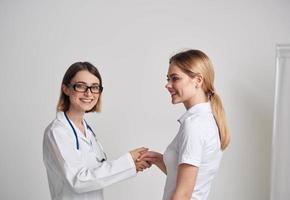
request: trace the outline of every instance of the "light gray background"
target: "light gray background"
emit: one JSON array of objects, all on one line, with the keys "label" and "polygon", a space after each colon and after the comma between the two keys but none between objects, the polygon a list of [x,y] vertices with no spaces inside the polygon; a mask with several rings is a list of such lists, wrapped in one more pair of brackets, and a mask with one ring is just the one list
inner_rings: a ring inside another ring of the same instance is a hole
[{"label": "light gray background", "polygon": [[[165,88],[168,60],[171,55],[185,48],[196,48],[205,51],[214,62],[216,73],[216,89],[223,99],[232,136],[231,145],[226,151],[218,174],[214,182],[209,200],[264,200],[270,197],[270,166],[271,140],[275,76],[275,44],[289,42],[290,30],[290,2],[285,0],[259,1],[205,1],[184,0],[142,1],[137,0],[111,1],[10,1],[0,0],[0,34],[1,88],[0,191],[0,200],[20,199],[35,200],[45,200],[50,198],[45,170],[42,161],[42,144],[43,130],[55,116],[55,108],[59,93],[62,76],[69,65],[76,61],[89,61],[98,66],[104,78],[103,110],[101,114],[89,115],[88,118],[111,159],[135,147],[144,146],[163,152],[178,130],[177,118],[185,112],[182,105],[173,106]],[[133,179],[111,186],[105,190],[106,199],[136,200],[161,199],[165,178],[156,168],[152,168]]]}]

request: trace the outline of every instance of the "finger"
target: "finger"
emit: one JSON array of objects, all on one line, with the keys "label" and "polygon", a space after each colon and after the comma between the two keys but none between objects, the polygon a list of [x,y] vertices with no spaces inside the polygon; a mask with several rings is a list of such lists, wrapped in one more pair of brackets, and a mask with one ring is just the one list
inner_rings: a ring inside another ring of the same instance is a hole
[{"label": "finger", "polygon": [[153,164],[157,162],[157,159],[155,158],[151,158],[148,157],[144,158],[140,161],[145,161],[151,164]]},{"label": "finger", "polygon": [[145,157],[154,157],[154,154],[150,153],[150,151],[146,150],[138,153],[140,153],[140,154],[138,158],[137,157],[137,161],[139,161],[143,159]]},{"label": "finger", "polygon": [[142,164],[143,167],[145,168],[149,168],[150,165],[148,165],[150,164],[144,161]]},{"label": "finger", "polygon": [[139,169],[138,172],[143,172],[143,169]]},{"label": "finger", "polygon": [[143,166],[147,168],[150,168],[152,165],[152,163],[148,161],[144,161]]},{"label": "finger", "polygon": [[144,161],[140,161],[139,163],[138,161],[138,166],[143,169],[147,168],[148,164]]},{"label": "finger", "polygon": [[141,160],[145,158],[145,157],[150,158],[151,158],[155,157],[153,152],[149,151],[148,151],[144,153],[138,158]]},{"label": "finger", "polygon": [[149,148],[144,147],[140,147],[142,148],[138,148],[134,150],[138,152],[138,153],[145,152],[149,150]]}]

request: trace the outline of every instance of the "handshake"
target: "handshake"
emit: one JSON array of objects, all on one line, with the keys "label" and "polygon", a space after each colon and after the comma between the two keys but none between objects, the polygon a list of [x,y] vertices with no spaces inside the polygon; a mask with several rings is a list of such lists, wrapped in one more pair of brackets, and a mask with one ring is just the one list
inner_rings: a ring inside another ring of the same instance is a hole
[{"label": "handshake", "polygon": [[135,149],[131,151],[130,152],[130,153],[135,163],[137,173],[138,172],[142,171],[141,172],[146,169],[149,168],[154,164],[158,166],[160,162],[163,162],[163,155],[157,152],[151,151],[148,150],[150,149],[143,147],[140,148]]}]

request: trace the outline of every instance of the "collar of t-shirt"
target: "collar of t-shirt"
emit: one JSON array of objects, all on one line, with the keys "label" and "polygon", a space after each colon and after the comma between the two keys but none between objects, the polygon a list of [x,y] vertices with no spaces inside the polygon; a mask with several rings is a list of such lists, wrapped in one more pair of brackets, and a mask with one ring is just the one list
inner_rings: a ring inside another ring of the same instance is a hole
[{"label": "collar of t-shirt", "polygon": [[206,102],[204,103],[200,103],[193,106],[184,113],[178,120],[179,123],[181,124],[185,123],[184,122],[188,117],[193,115],[194,114],[207,112],[211,112],[211,107],[210,102]]}]

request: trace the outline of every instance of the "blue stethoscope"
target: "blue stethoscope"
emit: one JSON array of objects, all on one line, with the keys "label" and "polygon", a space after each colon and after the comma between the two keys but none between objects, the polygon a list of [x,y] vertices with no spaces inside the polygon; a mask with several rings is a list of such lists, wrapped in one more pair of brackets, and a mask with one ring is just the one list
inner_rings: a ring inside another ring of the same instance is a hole
[{"label": "blue stethoscope", "polygon": [[[96,138],[96,136],[94,132],[90,126],[88,125],[86,121],[85,121],[87,129],[88,129],[93,133],[95,140],[98,145],[99,149],[100,149],[102,154],[103,154],[103,158],[102,159],[96,158],[98,160],[96,161],[103,162],[107,160],[107,157],[101,145]],[[76,131],[68,117],[65,111],[64,114],[68,122],[72,129],[76,139],[76,147],[78,151],[79,149],[79,142],[78,137]]]}]

